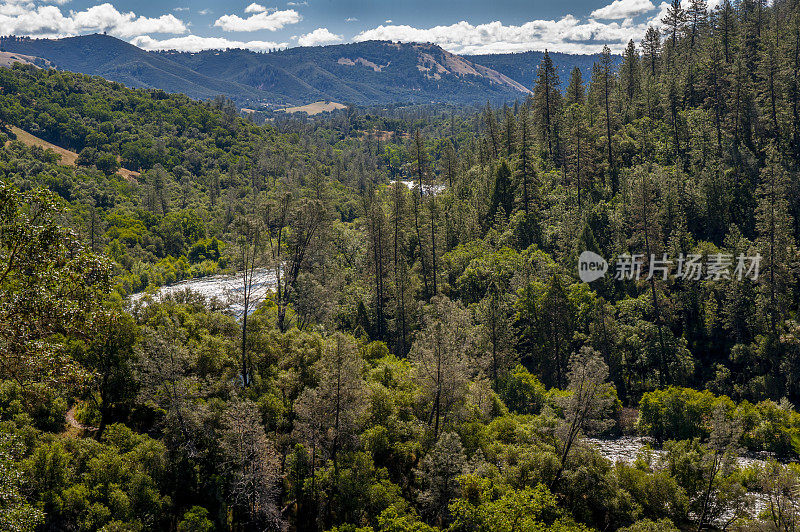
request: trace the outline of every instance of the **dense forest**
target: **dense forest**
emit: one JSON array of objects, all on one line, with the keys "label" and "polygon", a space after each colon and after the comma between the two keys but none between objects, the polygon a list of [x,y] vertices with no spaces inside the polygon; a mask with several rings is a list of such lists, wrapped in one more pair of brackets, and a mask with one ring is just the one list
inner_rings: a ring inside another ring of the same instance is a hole
[{"label": "dense forest", "polygon": [[[629,45],[620,64],[606,48],[586,81],[578,68],[562,81],[545,53],[529,98],[498,108],[421,106],[342,110],[316,120],[286,118],[255,125],[224,97],[204,102],[160,91],[132,90],[100,78],[20,65],[0,70],[0,287],[0,529],[19,531],[125,530],[474,531],[704,530],[791,531],[800,528],[800,277],[800,2],[748,0],[708,10],[703,0],[673,1],[663,24]],[[217,273],[235,274],[241,286],[243,314],[188,291],[159,298],[157,287]],[[61,165],[57,153],[19,142],[10,125],[77,153],[76,166]],[[587,250],[608,259],[610,272],[589,284],[579,279],[578,256]],[[598,445],[622,436],[646,443],[631,460],[609,460]],[[264,302],[252,300],[254,273],[266,269],[276,280]],[[613,275],[619,257],[642,256],[639,279]],[[736,275],[737,257],[761,257],[758,275]],[[677,262],[701,257],[696,275],[676,275]],[[666,276],[662,256],[676,262]]]}]

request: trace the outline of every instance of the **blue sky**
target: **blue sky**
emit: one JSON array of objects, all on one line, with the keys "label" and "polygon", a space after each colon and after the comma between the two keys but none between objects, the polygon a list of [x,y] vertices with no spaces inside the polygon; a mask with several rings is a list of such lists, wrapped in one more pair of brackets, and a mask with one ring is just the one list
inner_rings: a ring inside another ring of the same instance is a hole
[{"label": "blue sky", "polygon": [[[564,0],[560,2],[521,0],[462,0],[458,1],[412,0],[317,0],[245,1],[127,0],[90,1],[84,0],[0,0],[0,35],[27,35],[35,37],[56,37],[105,32],[147,49],[177,49],[189,51],[230,47],[250,48],[255,50],[352,42],[373,39],[404,41],[434,42],[455,53],[495,53],[545,49],[575,53],[597,53],[605,43],[615,51],[621,51],[629,39],[640,40],[648,25],[658,25],[668,4],[658,0]],[[720,0],[709,0],[712,7]]]}]

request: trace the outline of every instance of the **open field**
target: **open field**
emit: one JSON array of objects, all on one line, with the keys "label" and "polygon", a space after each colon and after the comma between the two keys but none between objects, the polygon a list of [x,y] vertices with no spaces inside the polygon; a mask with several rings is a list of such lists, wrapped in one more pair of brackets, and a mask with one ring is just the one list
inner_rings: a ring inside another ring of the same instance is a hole
[{"label": "open field", "polygon": [[[15,126],[10,126],[11,131],[16,135],[17,140],[28,146],[39,146],[45,149],[49,149],[53,151],[61,157],[60,164],[67,166],[76,166],[76,162],[78,155],[77,153],[58,146],[42,139],[30,133]],[[124,168],[120,168],[117,173],[129,181],[134,180],[141,174],[135,171],[129,170]]]},{"label": "open field", "polygon": [[49,65],[49,62],[40,58],[27,55],[10,52],[0,52],[0,67],[10,67],[15,63],[29,64],[39,68],[43,66]]},{"label": "open field", "polygon": [[49,149],[53,151],[61,157],[61,165],[76,166],[76,162],[78,154],[72,151],[65,149],[39,138],[34,135],[15,126],[10,126],[11,131],[16,135],[16,139],[28,146],[39,146],[45,149]]},{"label": "open field", "polygon": [[329,112],[340,109],[346,108],[348,106],[335,102],[331,102],[320,101],[302,106],[291,107],[279,110],[289,113],[305,112],[311,116],[325,112]]}]

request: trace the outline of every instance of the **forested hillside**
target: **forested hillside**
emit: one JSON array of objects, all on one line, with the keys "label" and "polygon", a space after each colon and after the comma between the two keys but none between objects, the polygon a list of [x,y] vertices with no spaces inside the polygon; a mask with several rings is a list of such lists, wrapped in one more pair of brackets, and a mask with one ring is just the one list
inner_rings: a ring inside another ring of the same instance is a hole
[{"label": "forested hillside", "polygon": [[[800,323],[800,259],[800,2],[724,2],[711,12],[698,0],[686,11],[674,0],[661,33],[654,29],[629,46],[619,65],[606,48],[586,80],[578,67],[564,80],[545,53],[531,95],[502,108],[404,107],[365,111],[351,107],[314,122],[284,118],[262,126],[250,122],[224,97],[202,102],[156,90],[135,90],[95,77],[22,65],[0,69],[0,343],[0,530],[271,530],[382,531],[795,530],[800,516]],[[243,314],[227,313],[218,300],[186,292],[156,298],[155,288],[183,279],[236,272]],[[9,125],[79,153],[76,167],[60,166],[56,154],[15,141]],[[587,250],[608,260],[608,274],[589,283],[579,280],[578,257]],[[646,444],[635,457],[612,462],[604,445],[619,437]],[[257,271],[274,274],[270,296],[258,306],[251,297]],[[638,276],[618,267],[638,255]],[[120,165],[142,174],[130,181],[116,173]],[[758,273],[739,261],[758,256]]]},{"label": "forested hillside", "polygon": [[[528,52],[470,55],[464,56],[471,61],[491,68],[526,86],[531,86],[536,77],[538,67],[544,55],[543,51],[526,51]],[[561,79],[567,79],[572,70],[577,66],[580,70],[585,80],[590,78],[592,65],[600,59],[600,54],[571,54],[555,52],[550,52],[549,55],[554,64],[556,72]],[[619,61],[620,57],[614,54],[615,66]]]},{"label": "forested hillside", "polygon": [[25,54],[47,61],[50,66],[63,70],[99,76],[122,83],[129,87],[155,89],[183,93],[194,98],[205,99],[221,94],[241,102],[251,102],[267,98],[279,101],[295,101],[282,99],[280,95],[272,94],[233,82],[229,79],[204,76],[156,54],[148,52],[124,41],[107,35],[95,34],[57,39],[37,39],[14,37],[0,37],[0,50]]},{"label": "forested hillside", "polygon": [[[324,100],[363,105],[450,103],[468,105],[512,101],[527,94],[532,80],[530,76],[512,79],[488,66],[489,55],[484,61],[474,63],[467,58],[450,53],[433,44],[398,43],[376,41],[330,46],[300,47],[263,53],[240,49],[210,50],[194,53],[168,51],[150,52],[108,35],[95,34],[58,39],[34,39],[22,37],[0,37],[0,51],[28,55],[62,70],[95,75],[133,87],[179,92],[194,98],[206,99],[221,94],[248,108],[264,105],[269,109]],[[590,56],[577,56],[586,64],[592,63]]]}]

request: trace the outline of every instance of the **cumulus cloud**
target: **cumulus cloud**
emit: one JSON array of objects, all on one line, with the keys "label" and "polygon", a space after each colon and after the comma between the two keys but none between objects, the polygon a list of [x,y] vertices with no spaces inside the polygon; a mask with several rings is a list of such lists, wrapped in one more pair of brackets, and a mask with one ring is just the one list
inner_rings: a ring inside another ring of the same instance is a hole
[{"label": "cumulus cloud", "polygon": [[187,29],[184,23],[171,14],[166,14],[156,18],[138,17],[132,12],[121,13],[108,2],[77,13],[71,13],[71,18],[74,22],[78,32],[93,31],[105,31],[123,37],[128,37],[144,33],[167,33],[176,34],[185,33]]},{"label": "cumulus cloud", "polygon": [[265,30],[274,31],[282,28],[287,25],[298,23],[302,18],[296,10],[291,9],[289,10],[280,10],[269,13],[265,11],[250,16],[246,18],[242,18],[237,15],[224,15],[220,17],[215,21],[214,26],[222,28],[225,31],[249,32],[261,30]]},{"label": "cumulus cloud", "polygon": [[122,13],[109,3],[104,3],[79,12],[71,11],[67,17],[54,5],[26,6],[22,9],[0,10],[0,27],[5,34],[29,35],[44,37],[54,37],[67,36],[90,32],[105,32],[120,37],[129,37],[146,33],[158,33],[181,34],[187,31],[185,23],[170,13],[153,18],[138,16],[133,12]]},{"label": "cumulus cloud", "polygon": [[230,40],[225,38],[205,37],[193,35],[157,40],[147,35],[142,35],[132,39],[131,43],[146,50],[175,50],[187,52],[198,52],[203,50],[216,49],[239,48],[257,51],[265,51],[278,48],[286,48],[289,44],[269,41],[246,41]]},{"label": "cumulus cloud", "polygon": [[343,41],[343,37],[332,33],[326,28],[318,28],[313,31],[298,38],[298,44],[301,46],[314,46],[334,43]]},{"label": "cumulus cloud", "polygon": [[345,19],[345,22],[354,22],[358,21],[358,18],[354,17],[349,17]]},{"label": "cumulus cloud", "polygon": [[571,53],[597,53],[605,43],[614,51],[621,52],[630,39],[639,40],[646,30],[647,24],[634,24],[630,19],[619,22],[604,23],[593,19],[582,21],[570,14],[557,20],[533,20],[520,25],[506,25],[499,21],[476,25],[463,21],[451,25],[421,28],[405,25],[383,25],[361,32],[354,37],[354,41],[383,40],[410,42],[429,42],[437,44],[452,52],[465,54],[517,52],[548,49]]},{"label": "cumulus cloud", "polygon": [[611,3],[590,13],[593,18],[618,20],[630,18],[650,12],[656,8],[654,4],[649,0],[615,0]]},{"label": "cumulus cloud", "polygon": [[244,11],[246,13],[258,13],[267,11],[267,8],[264,6],[254,2],[247,6]]}]

